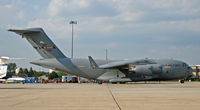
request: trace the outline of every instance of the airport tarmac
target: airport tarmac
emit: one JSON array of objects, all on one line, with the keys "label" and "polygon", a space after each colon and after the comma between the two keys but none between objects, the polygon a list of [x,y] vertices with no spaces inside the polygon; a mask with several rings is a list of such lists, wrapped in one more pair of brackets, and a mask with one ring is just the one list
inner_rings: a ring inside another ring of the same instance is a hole
[{"label": "airport tarmac", "polygon": [[148,84],[141,82],[140,83],[122,84],[94,84],[90,83],[80,84],[71,84],[67,83],[59,84],[0,84],[0,109],[3,110],[41,110],[39,109],[48,110],[200,110],[200,82],[187,82],[183,84],[176,82],[161,82],[161,85],[157,82],[151,82]]}]

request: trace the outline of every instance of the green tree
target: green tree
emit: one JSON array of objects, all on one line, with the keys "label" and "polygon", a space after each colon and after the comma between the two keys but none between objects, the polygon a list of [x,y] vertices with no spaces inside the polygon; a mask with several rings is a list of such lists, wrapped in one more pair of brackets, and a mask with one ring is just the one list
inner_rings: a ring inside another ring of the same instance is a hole
[{"label": "green tree", "polygon": [[62,76],[64,76],[69,75],[67,73],[63,72],[59,72],[57,73],[58,77],[58,78],[62,78]]},{"label": "green tree", "polygon": [[24,75],[25,73],[28,77],[28,69],[26,68],[22,71],[24,71]]},{"label": "green tree", "polygon": [[51,79],[58,78],[58,74],[57,73],[53,71],[53,72],[48,75],[48,79]]},{"label": "green tree", "polygon": [[24,73],[22,68],[19,68],[19,73]]},{"label": "green tree", "polygon": [[21,77],[27,77],[27,73],[26,75],[24,71],[21,67],[19,70],[18,76]]},{"label": "green tree", "polygon": [[44,75],[48,76],[49,73],[47,72],[40,71],[38,72],[34,70],[33,69],[34,75],[33,73],[33,77],[37,77],[36,78]]},{"label": "green tree", "polygon": [[9,63],[7,69],[7,77],[12,77],[12,75],[15,75],[15,71],[17,67],[16,63]]},{"label": "green tree", "polygon": [[31,66],[28,72],[28,76],[31,77],[35,76],[34,75],[34,72]]}]

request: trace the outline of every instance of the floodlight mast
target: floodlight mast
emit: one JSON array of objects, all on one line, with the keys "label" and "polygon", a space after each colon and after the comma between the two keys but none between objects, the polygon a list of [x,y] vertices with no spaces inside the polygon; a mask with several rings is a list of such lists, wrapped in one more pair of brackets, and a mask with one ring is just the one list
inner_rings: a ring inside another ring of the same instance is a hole
[{"label": "floodlight mast", "polygon": [[74,24],[77,24],[77,21],[70,21],[69,24],[72,24],[72,44],[71,55],[71,59],[73,59],[73,49],[74,45],[73,47],[74,41]]}]

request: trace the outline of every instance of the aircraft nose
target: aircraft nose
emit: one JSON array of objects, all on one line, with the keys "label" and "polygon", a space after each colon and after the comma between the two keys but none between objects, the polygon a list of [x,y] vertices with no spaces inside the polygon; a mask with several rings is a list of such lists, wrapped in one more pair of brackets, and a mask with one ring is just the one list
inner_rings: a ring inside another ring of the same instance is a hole
[{"label": "aircraft nose", "polygon": [[192,77],[193,73],[192,74],[193,71],[191,67],[189,65],[188,67],[187,70],[188,68],[187,73],[188,77]]}]

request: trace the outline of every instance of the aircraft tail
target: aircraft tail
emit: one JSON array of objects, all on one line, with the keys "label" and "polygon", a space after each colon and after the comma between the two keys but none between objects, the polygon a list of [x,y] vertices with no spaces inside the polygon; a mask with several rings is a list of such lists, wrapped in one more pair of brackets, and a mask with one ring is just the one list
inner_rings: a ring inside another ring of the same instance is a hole
[{"label": "aircraft tail", "polygon": [[7,62],[9,58],[7,57],[1,57],[0,60],[0,79],[6,77],[7,73],[7,69],[8,65]]},{"label": "aircraft tail", "polygon": [[16,34],[22,35],[22,38],[26,38],[28,41],[36,50],[42,57],[46,59],[49,58],[64,58],[66,57],[57,47],[45,33],[42,28],[31,28],[27,29],[21,30],[11,29],[7,30],[10,31],[17,33]]}]

